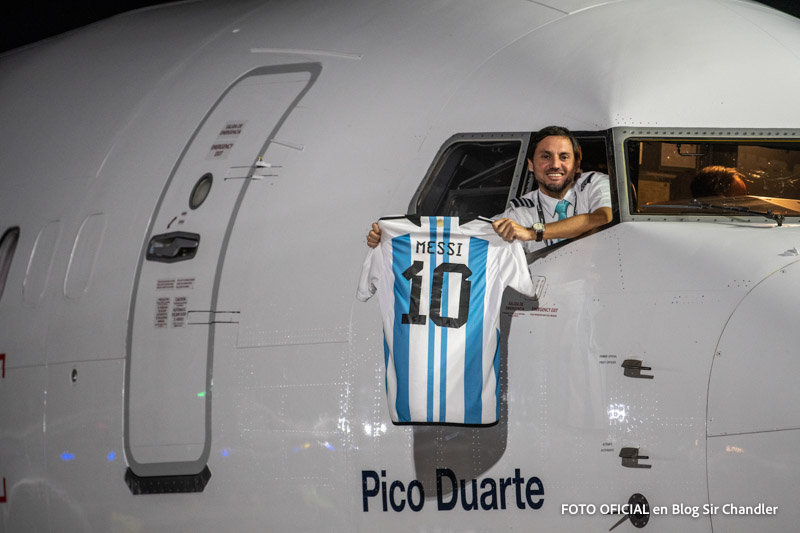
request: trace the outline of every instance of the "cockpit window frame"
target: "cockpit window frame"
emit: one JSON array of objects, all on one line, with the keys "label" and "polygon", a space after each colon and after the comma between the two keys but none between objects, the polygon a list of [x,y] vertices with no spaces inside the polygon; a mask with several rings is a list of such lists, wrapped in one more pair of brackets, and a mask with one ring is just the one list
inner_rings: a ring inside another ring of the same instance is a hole
[{"label": "cockpit window frame", "polygon": [[443,157],[448,153],[451,148],[460,143],[495,142],[501,142],[516,141],[520,142],[520,149],[506,202],[520,194],[521,181],[525,174],[524,170],[531,137],[531,132],[508,132],[504,133],[462,133],[451,136],[441,147],[434,158],[425,176],[410,202],[408,210],[408,214],[419,215],[427,215],[432,213],[420,213],[419,211],[422,201],[438,177],[438,170],[443,161]]},{"label": "cockpit window frame", "polygon": [[[628,147],[630,142],[647,141],[684,141],[688,144],[696,144],[712,142],[771,142],[792,141],[800,143],[800,130],[767,128],[663,128],[641,127],[612,127],[613,143],[618,176],[617,185],[621,221],[667,221],[676,222],[680,221],[703,222],[730,222],[733,217],[740,221],[768,223],[766,219],[757,215],[743,214],[728,215],[724,214],[687,214],[645,213],[637,212],[631,192],[632,182],[631,162],[628,157]],[[800,216],[786,215],[787,222],[800,222]]]}]

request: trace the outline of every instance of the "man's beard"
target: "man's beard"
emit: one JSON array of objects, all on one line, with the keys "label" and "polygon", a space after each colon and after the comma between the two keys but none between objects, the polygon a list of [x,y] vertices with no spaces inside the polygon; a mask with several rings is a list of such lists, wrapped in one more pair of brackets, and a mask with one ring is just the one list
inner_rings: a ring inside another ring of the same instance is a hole
[{"label": "man's beard", "polygon": [[567,179],[560,185],[544,182],[539,182],[539,185],[548,191],[554,194],[559,194],[573,185],[574,181],[574,174]]}]

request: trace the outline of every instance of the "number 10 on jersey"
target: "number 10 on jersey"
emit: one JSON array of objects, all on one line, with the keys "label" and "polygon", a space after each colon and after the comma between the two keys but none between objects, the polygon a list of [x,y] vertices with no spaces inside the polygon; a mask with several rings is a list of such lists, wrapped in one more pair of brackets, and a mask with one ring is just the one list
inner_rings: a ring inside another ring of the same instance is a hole
[{"label": "number 10 on jersey", "polygon": [[[470,288],[471,284],[468,278],[473,274],[466,264],[454,263],[443,263],[435,267],[429,297],[429,311],[431,319],[437,326],[451,328],[460,328],[467,322],[469,313]],[[424,261],[414,261],[411,266],[404,271],[402,276],[411,281],[411,292],[408,312],[402,315],[401,320],[403,324],[410,324],[425,325],[427,321],[427,316],[419,313],[423,279],[421,273],[424,267]],[[459,303],[456,317],[442,315],[445,274],[460,274]]]}]

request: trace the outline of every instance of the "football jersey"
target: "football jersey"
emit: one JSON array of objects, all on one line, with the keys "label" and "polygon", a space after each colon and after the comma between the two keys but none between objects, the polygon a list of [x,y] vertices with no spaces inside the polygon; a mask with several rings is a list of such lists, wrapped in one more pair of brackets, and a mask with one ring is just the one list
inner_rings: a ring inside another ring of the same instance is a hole
[{"label": "football jersey", "polygon": [[477,219],[461,225],[456,217],[404,217],[383,218],[378,222],[382,232],[380,246],[370,250],[364,263],[357,293],[358,300],[367,301],[377,290],[383,321],[387,395],[392,421],[396,423],[448,423],[486,425],[496,423],[499,417],[499,315],[503,291],[507,285],[525,295],[534,296],[535,290],[522,247],[518,241],[507,243],[495,233],[489,219]]}]

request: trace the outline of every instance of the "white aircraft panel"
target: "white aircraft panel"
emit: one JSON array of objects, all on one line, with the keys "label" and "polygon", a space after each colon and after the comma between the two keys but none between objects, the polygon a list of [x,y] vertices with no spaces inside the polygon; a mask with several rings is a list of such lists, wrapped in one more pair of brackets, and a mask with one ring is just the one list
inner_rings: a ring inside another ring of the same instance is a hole
[{"label": "white aircraft panel", "polygon": [[[715,531],[779,533],[795,527],[786,524],[797,524],[800,518],[796,495],[797,480],[800,475],[800,463],[797,459],[797,450],[800,445],[800,430],[793,430],[708,437],[708,486],[710,503],[715,507],[708,510]],[[767,514],[768,508],[772,508],[772,514]]]},{"label": "white aircraft panel", "polygon": [[[252,182],[239,212],[229,248],[230,256],[222,282],[223,288],[232,287],[232,292],[222,290],[221,302],[234,301],[240,311],[237,344],[241,348],[298,344],[347,343],[350,334],[349,313],[357,273],[350,279],[337,279],[332,273],[345,271],[347,264],[357,269],[361,259],[339,252],[351,238],[346,229],[352,217],[342,205],[342,216],[334,215],[321,219],[316,215],[330,210],[332,200],[343,185],[336,182],[338,173],[344,169],[310,166],[307,160],[319,160],[320,142],[327,137],[324,131],[315,131],[313,94],[309,94],[309,102],[303,101],[302,108],[294,110],[263,155],[263,161],[275,166],[264,169],[262,179]],[[297,296],[302,293],[315,294],[314,302]],[[324,83],[326,73],[324,69],[319,83]],[[336,132],[330,132],[330,136],[341,136]],[[298,120],[304,127],[297,127]]]},{"label": "white aircraft panel", "polygon": [[[515,420],[517,429],[529,424],[531,438],[524,444],[541,456],[543,479],[570,486],[570,491],[550,490],[551,502],[603,504],[612,501],[626,502],[633,493],[644,494],[652,507],[692,501],[707,503],[704,486],[706,389],[713,347],[719,330],[709,324],[724,324],[723,312],[738,300],[737,295],[713,292],[705,300],[684,289],[673,292],[676,280],[648,284],[647,288],[635,284],[624,267],[630,249],[653,249],[653,260],[668,262],[668,253],[651,234],[646,242],[619,226],[585,238],[532,263],[531,271],[548,279],[537,309],[517,310],[509,325],[509,420]],[[670,515],[651,518],[650,529],[669,531],[678,527],[692,531],[707,531],[710,520],[687,520]],[[641,371],[653,379],[626,377],[622,365],[626,359],[636,359],[650,369]],[[638,448],[643,468],[623,467],[620,453],[624,447]],[[610,494],[596,483],[613,479],[614,489]],[[690,318],[701,309],[706,317],[703,324]],[[564,454],[559,442],[571,442],[572,452]],[[510,440],[507,455],[516,450]],[[601,522],[608,529],[616,520]]]},{"label": "white aircraft panel", "polygon": [[48,373],[44,367],[10,368],[0,361],[0,414],[0,501],[5,500],[0,506],[0,524],[8,531],[23,531],[44,532],[48,531],[47,517],[42,508],[47,486],[44,431],[45,387]]},{"label": "white aircraft panel", "polygon": [[800,299],[784,297],[800,293],[800,264],[795,262],[776,271],[756,285],[741,302],[724,328],[716,352],[708,391],[708,435],[713,436],[748,432],[795,428],[800,427],[800,412],[789,407],[800,404],[800,389],[797,385],[797,377],[800,373],[800,360],[797,356],[797,348],[800,343],[800,335],[796,326],[796,319],[800,312]]},{"label": "white aircraft panel", "polygon": [[115,526],[113,513],[104,512],[114,500],[123,497],[128,489],[121,480],[126,466],[121,433],[122,423],[121,409],[124,372],[124,359],[51,365],[48,377],[46,415],[47,419],[46,444],[48,471],[47,499],[50,513],[60,517],[57,528],[66,531],[112,531]]},{"label": "white aircraft panel", "polygon": [[[339,481],[348,474],[349,439],[341,419],[349,401],[344,375],[347,367],[346,345],[328,345],[235,349],[232,336],[224,340],[217,337],[214,377],[215,396],[214,403],[215,432],[209,463],[217,487],[235,483],[241,492],[284,511],[275,514],[270,523],[275,530],[312,528],[332,509],[347,510],[347,493],[337,489]],[[230,500],[231,517],[243,513],[252,500]],[[330,517],[330,528],[344,527],[346,522]],[[222,490],[217,497],[231,498]],[[321,371],[311,375],[309,367]],[[210,494],[215,495],[209,483]]]},{"label": "white aircraft panel", "polygon": [[[461,86],[443,114],[459,118],[455,129],[469,131],[468,122],[489,123],[489,129],[524,130],[527,118],[534,115],[541,124],[562,124],[567,116],[572,130],[595,130],[615,125],[701,127],[720,123],[721,115],[730,127],[794,127],[800,117],[797,109],[787,109],[783,102],[792,97],[783,90],[790,85],[800,83],[800,69],[790,69],[788,85],[768,86],[769,98],[760,98],[754,108],[752,95],[765,92],[764,79],[756,73],[707,54],[721,42],[730,40],[725,57],[767,57],[783,65],[794,65],[799,60],[794,52],[800,45],[799,20],[789,17],[776,17],[773,12],[743,4],[721,10],[713,3],[699,4],[693,0],[676,0],[667,2],[615,2],[558,19],[518,39],[492,57]],[[777,38],[763,39],[765,24]],[[655,97],[669,84],[669,95],[660,100]],[[520,92],[538,95],[520,102]],[[563,106],[542,105],[542,102],[564,102]],[[738,83],[724,83],[733,76]],[[614,39],[607,33],[616,27]],[[512,107],[505,104],[510,101],[519,102]],[[458,111],[471,108],[469,115]],[[480,100],[478,107],[469,104]],[[714,87],[713,91],[698,88]]]}]

